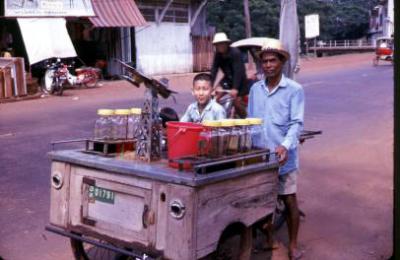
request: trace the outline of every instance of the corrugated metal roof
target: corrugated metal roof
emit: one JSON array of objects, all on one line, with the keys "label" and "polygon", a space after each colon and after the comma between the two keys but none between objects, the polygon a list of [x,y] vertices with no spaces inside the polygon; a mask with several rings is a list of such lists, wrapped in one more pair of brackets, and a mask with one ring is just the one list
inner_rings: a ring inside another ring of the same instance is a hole
[{"label": "corrugated metal roof", "polygon": [[146,22],[143,16],[137,6],[134,0],[92,0],[93,7],[96,17],[88,17],[95,27],[129,27],[142,26],[146,24]]}]

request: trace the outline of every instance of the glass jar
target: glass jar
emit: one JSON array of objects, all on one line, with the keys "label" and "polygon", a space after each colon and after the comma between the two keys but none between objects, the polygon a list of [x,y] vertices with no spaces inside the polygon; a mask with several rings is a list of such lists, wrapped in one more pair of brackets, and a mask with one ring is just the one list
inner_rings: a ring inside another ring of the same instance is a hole
[{"label": "glass jar", "polygon": [[200,133],[199,142],[199,156],[211,158],[217,158],[220,156],[219,151],[219,138],[220,140],[219,132],[219,128],[221,124],[220,122],[216,121],[209,120],[205,120],[202,125],[204,126],[204,130]]},{"label": "glass jar", "polygon": [[220,142],[219,145],[219,155],[230,155],[232,151],[233,150],[237,152],[237,137],[236,140],[231,141],[232,135],[232,131],[235,125],[235,121],[232,119],[225,119],[220,121],[221,125],[219,129]]},{"label": "glass jar", "polygon": [[250,150],[248,147],[247,142],[248,142],[247,139],[250,138],[248,134],[249,133],[248,128],[249,128],[248,125],[249,125],[248,120],[244,119],[239,119],[235,120],[235,125],[236,131],[238,135],[239,140],[238,143],[238,152],[242,153],[246,152]]},{"label": "glass jar", "polygon": [[115,115],[112,122],[113,123],[112,132],[112,139],[116,140],[120,140],[127,139],[128,122],[128,118],[130,114],[130,110],[128,109],[116,109],[114,113]]},{"label": "glass jar", "polygon": [[262,149],[266,148],[265,136],[264,133],[262,123],[263,125],[263,120],[260,118],[249,118],[247,119],[251,126],[250,125],[251,145],[251,149],[254,150]]},{"label": "glass jar", "polygon": [[131,113],[128,119],[128,134],[127,132],[128,139],[133,139],[137,137],[140,123],[141,109],[139,108],[131,108],[130,111]]},{"label": "glass jar", "polygon": [[94,130],[94,139],[100,140],[103,139],[110,139],[111,133],[112,122],[111,120],[112,116],[114,113],[114,111],[110,109],[98,109],[97,113],[99,117],[98,118],[95,123]]}]

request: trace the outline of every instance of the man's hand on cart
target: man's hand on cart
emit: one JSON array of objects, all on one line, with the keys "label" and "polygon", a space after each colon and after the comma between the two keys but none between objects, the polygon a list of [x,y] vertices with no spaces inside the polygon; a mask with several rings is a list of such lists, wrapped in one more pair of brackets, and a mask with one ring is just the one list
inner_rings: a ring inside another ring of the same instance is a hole
[{"label": "man's hand on cart", "polygon": [[287,149],[284,146],[280,145],[277,147],[276,147],[275,151],[277,155],[278,159],[280,165],[282,165],[287,161],[288,157]]}]

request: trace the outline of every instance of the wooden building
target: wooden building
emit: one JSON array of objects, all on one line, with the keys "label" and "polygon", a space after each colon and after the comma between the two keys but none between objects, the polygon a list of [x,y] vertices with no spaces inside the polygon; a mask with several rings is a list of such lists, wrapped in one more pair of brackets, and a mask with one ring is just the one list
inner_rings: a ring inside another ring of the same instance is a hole
[{"label": "wooden building", "polygon": [[[88,65],[93,66],[100,61],[106,61],[108,75],[117,75],[121,73],[121,66],[114,60],[119,59],[130,63],[146,74],[154,75],[159,74],[182,73],[209,70],[211,63],[213,50],[211,42],[213,34],[206,22],[206,0],[116,0],[112,1],[100,0],[91,0],[96,17],[65,17],[68,31],[78,56]],[[0,43],[3,49],[8,46],[13,49],[13,55],[27,59],[27,55],[18,25],[15,18],[3,19],[0,25],[0,36],[2,35]]]},{"label": "wooden building", "polygon": [[207,1],[203,0],[140,0],[136,2],[148,25],[135,28],[136,52],[136,60],[137,68],[149,74],[184,73],[188,72],[209,70],[212,57],[212,48],[211,39],[213,34],[206,22],[206,10],[205,8]]}]

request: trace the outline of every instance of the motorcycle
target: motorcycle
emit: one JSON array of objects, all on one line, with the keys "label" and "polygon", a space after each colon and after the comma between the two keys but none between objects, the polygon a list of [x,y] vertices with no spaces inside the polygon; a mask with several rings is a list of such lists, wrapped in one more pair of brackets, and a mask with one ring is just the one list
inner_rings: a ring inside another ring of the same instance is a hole
[{"label": "motorcycle", "polygon": [[64,85],[76,86],[96,87],[100,76],[100,69],[95,68],[91,67],[84,67],[78,68],[74,70],[75,75],[70,72],[70,68],[74,68],[74,62],[72,65],[68,65],[63,62],[58,58],[55,62],[48,64],[42,82],[42,89],[45,93],[52,94],[62,95],[64,90]]},{"label": "motorcycle", "polygon": [[390,37],[381,37],[376,40],[376,44],[375,55],[373,59],[373,65],[376,66],[379,64],[379,61],[383,61],[390,62],[393,64],[394,60],[394,39]]}]

